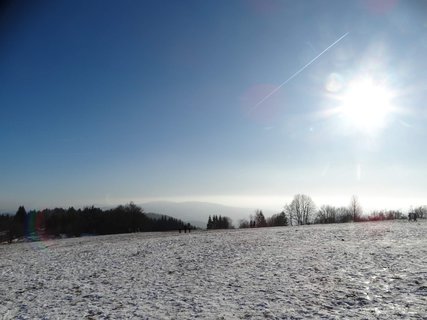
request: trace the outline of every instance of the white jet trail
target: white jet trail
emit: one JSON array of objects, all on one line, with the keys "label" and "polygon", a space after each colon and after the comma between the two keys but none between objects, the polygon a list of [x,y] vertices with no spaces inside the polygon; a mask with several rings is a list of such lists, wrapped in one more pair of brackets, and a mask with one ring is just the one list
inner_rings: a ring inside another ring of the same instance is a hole
[{"label": "white jet trail", "polygon": [[254,106],[254,110],[256,108],[270,97],[275,93],[282,87],[298,75],[305,69],[309,66],[325,53],[333,47],[349,34],[349,32],[347,32],[330,45],[319,54],[292,75],[286,80],[282,83],[276,88],[268,94],[262,99]]}]

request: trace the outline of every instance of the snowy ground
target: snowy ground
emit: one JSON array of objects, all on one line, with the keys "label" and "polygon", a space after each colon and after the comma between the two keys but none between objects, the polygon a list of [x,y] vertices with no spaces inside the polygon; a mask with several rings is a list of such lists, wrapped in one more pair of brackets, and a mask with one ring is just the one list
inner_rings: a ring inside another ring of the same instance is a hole
[{"label": "snowy ground", "polygon": [[258,229],[185,233],[153,233],[80,238],[0,246],[0,319],[83,319],[317,319],[427,319],[427,221],[415,223],[398,221],[387,222]]}]

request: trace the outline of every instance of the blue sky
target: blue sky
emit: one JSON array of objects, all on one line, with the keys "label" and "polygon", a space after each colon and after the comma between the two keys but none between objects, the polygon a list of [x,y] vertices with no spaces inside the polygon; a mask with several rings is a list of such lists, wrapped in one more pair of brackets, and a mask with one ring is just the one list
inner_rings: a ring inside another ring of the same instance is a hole
[{"label": "blue sky", "polygon": [[[348,205],[351,195],[356,194],[365,208],[402,208],[427,203],[426,93],[427,83],[427,7],[424,1],[377,0],[373,1],[131,1],[76,1],[17,2],[1,9],[0,24],[1,47],[0,54],[0,211],[15,211],[18,205],[34,208],[59,206],[110,205],[131,201],[138,203],[151,200],[210,201],[232,205],[279,209],[297,193],[307,193],[319,204]],[[256,104],[345,33],[346,36],[261,104]]]}]

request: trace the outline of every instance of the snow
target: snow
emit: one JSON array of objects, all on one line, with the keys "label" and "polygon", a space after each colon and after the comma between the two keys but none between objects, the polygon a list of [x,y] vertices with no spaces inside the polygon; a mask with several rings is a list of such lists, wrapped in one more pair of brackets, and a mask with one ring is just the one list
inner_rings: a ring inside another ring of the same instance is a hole
[{"label": "snow", "polygon": [[305,319],[309,318],[338,319],[427,319],[427,221],[412,223],[405,221],[253,229],[221,231],[202,231],[189,233],[145,233],[66,239],[34,243],[22,243],[0,246],[0,318],[7,319],[268,319]]}]

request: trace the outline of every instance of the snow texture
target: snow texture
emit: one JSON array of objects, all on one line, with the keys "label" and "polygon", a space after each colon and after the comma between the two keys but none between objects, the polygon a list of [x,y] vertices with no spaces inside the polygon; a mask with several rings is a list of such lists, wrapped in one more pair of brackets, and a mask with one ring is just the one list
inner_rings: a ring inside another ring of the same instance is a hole
[{"label": "snow texture", "polygon": [[253,229],[221,231],[202,231],[189,233],[146,233],[67,239],[33,243],[23,243],[0,246],[0,319],[245,319],[427,319],[427,221],[412,223],[405,221]]}]

